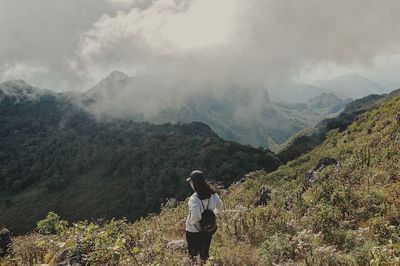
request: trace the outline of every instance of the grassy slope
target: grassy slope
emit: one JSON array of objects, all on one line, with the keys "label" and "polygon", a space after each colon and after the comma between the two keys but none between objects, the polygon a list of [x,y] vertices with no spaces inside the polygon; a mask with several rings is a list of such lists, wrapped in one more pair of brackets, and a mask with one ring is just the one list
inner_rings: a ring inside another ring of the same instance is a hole
[{"label": "grassy slope", "polygon": [[[400,258],[400,129],[395,120],[395,115],[400,109],[400,96],[367,113],[343,132],[334,131],[329,133],[325,142],[308,153],[269,174],[262,172],[257,173],[255,178],[248,180],[244,183],[231,186],[223,196],[227,210],[219,216],[219,229],[214,238],[211,250],[212,257],[210,262],[219,265],[269,265],[276,263],[283,265],[299,264],[304,265],[381,265],[398,265]],[[85,226],[78,224],[63,230],[57,235],[47,236],[36,234],[15,239],[16,259],[20,261],[33,261],[42,262],[46,259],[51,260],[52,255],[56,255],[66,248],[73,250],[79,241],[79,249],[88,255],[87,260],[95,261],[100,264],[116,260],[121,264],[179,265],[183,263],[185,250],[177,240],[183,239],[181,221],[186,215],[186,205],[182,204],[174,209],[164,209],[160,215],[147,218],[131,224],[120,221],[114,221],[105,225],[85,224]],[[295,196],[301,186],[306,171],[314,166],[322,156],[330,156],[340,160],[340,167],[328,167],[318,174],[319,179],[300,197]],[[272,189],[272,200],[267,206],[254,208],[252,202],[255,194],[263,185]],[[293,196],[293,206],[287,211],[284,207],[285,198]],[[372,129],[369,134],[367,129]]]},{"label": "grassy slope", "polygon": [[396,90],[391,93],[386,95],[370,95],[360,99],[350,102],[342,112],[336,117],[325,119],[312,128],[305,129],[292,136],[285,144],[278,146],[275,150],[278,156],[284,163],[295,159],[301,155],[311,150],[324,141],[327,133],[333,129],[339,129],[339,131],[346,130],[347,126],[354,122],[358,115],[376,108],[382,103],[389,101],[393,98],[400,95],[400,90]]}]

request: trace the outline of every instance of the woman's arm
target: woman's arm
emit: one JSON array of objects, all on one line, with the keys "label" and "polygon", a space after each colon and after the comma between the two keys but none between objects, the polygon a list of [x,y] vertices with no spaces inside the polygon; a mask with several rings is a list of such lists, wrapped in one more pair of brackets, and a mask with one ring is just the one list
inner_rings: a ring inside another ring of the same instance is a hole
[{"label": "woman's arm", "polygon": [[201,210],[199,201],[194,198],[195,197],[191,197],[189,200],[188,204],[189,208],[189,223],[192,224],[197,224],[201,219]]}]

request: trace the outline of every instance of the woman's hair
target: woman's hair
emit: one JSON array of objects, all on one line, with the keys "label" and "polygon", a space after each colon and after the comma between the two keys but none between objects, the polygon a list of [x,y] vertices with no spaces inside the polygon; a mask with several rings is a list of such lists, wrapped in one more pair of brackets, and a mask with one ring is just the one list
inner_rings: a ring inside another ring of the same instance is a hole
[{"label": "woman's hair", "polygon": [[195,190],[199,198],[202,200],[206,199],[211,197],[212,194],[217,193],[205,179],[205,176],[201,177],[203,178],[192,178],[191,180],[193,183],[194,190]]},{"label": "woman's hair", "polygon": [[193,185],[194,189],[197,193],[198,197],[202,200],[212,197],[210,196],[215,193],[215,192],[207,182],[208,181],[203,180],[201,181],[193,181]]}]

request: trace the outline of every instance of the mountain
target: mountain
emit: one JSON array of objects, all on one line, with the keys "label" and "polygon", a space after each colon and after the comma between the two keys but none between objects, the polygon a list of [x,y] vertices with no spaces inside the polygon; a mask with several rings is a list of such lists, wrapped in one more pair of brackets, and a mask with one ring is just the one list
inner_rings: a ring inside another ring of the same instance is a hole
[{"label": "mountain", "polygon": [[400,90],[396,90],[388,94],[376,95],[370,95],[360,99],[350,102],[340,114],[336,117],[325,119],[312,128],[304,129],[293,136],[284,144],[279,147],[274,149],[277,153],[278,157],[284,162],[287,162],[296,158],[302,154],[311,150],[316,146],[320,144],[325,140],[327,133],[333,129],[338,129],[341,133],[363,113],[374,109],[378,107],[380,103],[391,100],[394,97],[400,95]]},{"label": "mountain", "polygon": [[321,80],[312,82],[312,84],[308,84],[299,82],[287,82],[279,86],[279,88],[273,88],[269,89],[272,100],[285,103],[308,103],[312,98],[317,97],[322,93],[326,95],[333,95],[344,100],[353,99],[358,99],[373,94],[381,94],[386,93],[398,87],[395,82],[381,81],[376,82],[366,78],[358,73],[347,73],[349,74],[342,75],[329,80]]},{"label": "mountain", "polygon": [[319,95],[322,93],[327,93],[331,92],[327,89],[319,86],[297,82],[287,82],[284,84],[280,84],[279,87],[274,87],[268,90],[270,94],[272,100],[276,102],[287,103],[307,103],[310,99]]},{"label": "mountain", "polygon": [[34,228],[35,222],[48,212],[53,210],[74,221],[87,219],[121,217],[136,219],[149,213],[159,211],[166,197],[184,199],[188,192],[188,187],[185,180],[191,170],[200,168],[207,172],[209,177],[227,185],[238,180],[249,171],[257,169],[275,170],[280,164],[279,159],[269,150],[251,148],[221,139],[205,124],[198,122],[186,124],[164,124],[156,125],[145,122],[135,122],[125,119],[99,120],[76,104],[67,95],[45,91],[32,87],[23,82],[12,82],[0,83],[0,227],[7,227],[16,233],[25,232]]},{"label": "mountain", "polygon": [[[232,90],[229,94],[220,99],[216,99],[209,95],[199,96],[193,99],[188,100],[182,107],[176,108],[169,108],[149,120],[156,123],[170,122],[182,122],[187,123],[191,121],[200,121],[207,124],[220,136],[225,139],[231,140],[240,143],[255,146],[267,146],[267,139],[271,137],[275,142],[280,143],[305,126],[306,122],[297,121],[288,116],[270,102],[266,91],[260,90],[258,94],[249,99],[247,92],[242,90]],[[261,102],[255,104],[255,100]]]},{"label": "mountain", "polygon": [[320,110],[325,109],[327,114],[338,113],[336,112],[342,111],[347,104],[352,101],[350,99],[344,100],[332,93],[327,93],[325,92],[313,97],[308,100],[307,105],[311,108]]},{"label": "mountain", "polygon": [[29,99],[35,99],[44,94],[49,94],[53,93],[51,91],[37,88],[34,87],[22,80],[10,80],[0,84],[0,100],[1,100],[7,97],[12,97],[17,101]]},{"label": "mountain", "polygon": [[[170,95],[166,92],[154,90],[151,86],[151,81],[144,81],[139,77],[130,77],[119,71],[113,71],[110,75],[85,93],[90,100],[86,100],[86,109],[99,117],[128,118],[137,121],[149,121],[153,123],[171,123],[200,121],[210,126],[220,137],[246,145],[267,147],[269,143],[281,144],[303,128],[313,126],[324,118],[331,116],[342,110],[347,100],[335,99],[337,101],[331,106],[320,107],[312,105],[307,108],[295,103],[280,103],[272,101],[262,83],[255,82],[245,87],[234,84],[224,84],[214,90],[206,88],[202,91],[188,95],[184,91],[180,93],[174,92]],[[320,88],[312,87],[314,96],[319,98],[321,93]]]},{"label": "mountain", "polygon": [[384,90],[385,93],[388,93],[396,89],[400,88],[400,82],[397,82],[385,80],[380,79],[375,82],[378,83],[380,87]]},{"label": "mountain", "polygon": [[112,97],[115,93],[114,89],[115,90],[119,88],[127,86],[129,82],[132,78],[130,77],[126,74],[121,71],[117,70],[114,70],[105,78],[100,81],[100,82],[90,89],[85,92],[85,95],[89,97],[89,98],[93,98],[97,100],[103,100]]},{"label": "mountain", "polygon": [[318,81],[315,84],[328,90],[343,98],[347,98],[358,99],[367,96],[371,94],[381,94],[386,92],[379,84],[368,79],[357,73],[348,73],[350,74],[342,75],[330,80]]},{"label": "mountain", "polygon": [[[373,97],[354,104],[353,108],[361,108],[362,104],[373,105],[373,109],[359,114],[358,119],[348,125],[345,131],[332,130],[326,136],[325,141],[300,157],[272,172],[259,171],[248,174],[243,182],[232,185],[225,191],[220,192],[225,204],[225,210],[217,217],[218,229],[213,238],[208,265],[398,265],[400,258],[400,199],[399,195],[400,185],[400,126],[395,116],[400,109],[400,97],[392,93],[393,97],[374,103]],[[125,220],[117,220],[68,224],[52,212],[38,224],[38,233],[19,237],[14,241],[15,255],[7,261],[23,264],[25,259],[34,258],[36,263],[51,263],[55,261],[66,263],[140,265],[189,265],[181,221],[187,214],[187,202],[164,208],[160,215],[151,216],[131,224]]]}]

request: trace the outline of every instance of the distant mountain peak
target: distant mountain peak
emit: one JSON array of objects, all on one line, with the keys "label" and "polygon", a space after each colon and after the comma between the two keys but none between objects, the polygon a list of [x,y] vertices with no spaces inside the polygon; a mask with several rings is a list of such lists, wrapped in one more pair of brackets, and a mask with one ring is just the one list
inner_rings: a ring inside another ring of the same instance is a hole
[{"label": "distant mountain peak", "polygon": [[380,94],[384,92],[380,85],[372,81],[367,78],[356,72],[352,72],[347,74],[336,77],[330,80],[321,80],[316,82],[316,84],[329,90],[333,92],[338,96],[342,98],[349,98],[358,99],[366,96],[372,94]]},{"label": "distant mountain peak", "polygon": [[356,80],[354,79],[362,80],[370,82],[373,82],[359,73],[357,72],[351,72],[346,74],[338,76],[332,79],[333,80],[348,80],[346,79]]},{"label": "distant mountain peak", "polygon": [[326,98],[331,98],[336,100],[340,100],[340,98],[338,96],[331,92],[322,92],[322,93],[318,95],[311,98],[310,98],[309,102],[311,102],[319,99]]},{"label": "distant mountain peak", "polygon": [[0,87],[4,87],[4,86],[12,88],[32,88],[32,86],[28,84],[28,83],[21,79],[11,79],[13,80],[9,80],[2,83],[0,83]]},{"label": "distant mountain peak", "polygon": [[107,97],[113,94],[114,94],[115,89],[125,86],[129,83],[131,77],[119,70],[114,70],[111,72],[97,84],[88,90],[87,89],[86,95],[88,95],[91,97]]},{"label": "distant mountain peak", "polygon": [[116,69],[109,73],[109,75],[104,79],[119,80],[123,80],[131,78],[128,75],[121,71]]},{"label": "distant mountain peak", "polygon": [[14,80],[9,80],[2,83],[0,83],[0,101],[4,96],[5,95],[19,100],[23,99],[26,100],[33,99],[41,95],[46,94],[51,94],[52,92],[48,90],[38,88],[31,85],[21,79],[12,79]]}]

